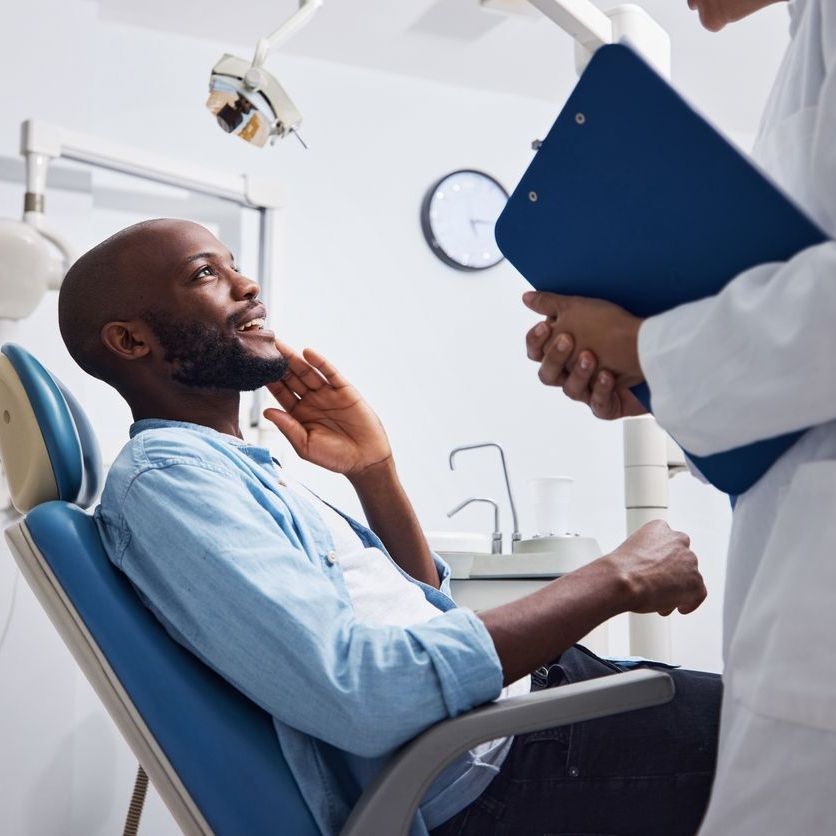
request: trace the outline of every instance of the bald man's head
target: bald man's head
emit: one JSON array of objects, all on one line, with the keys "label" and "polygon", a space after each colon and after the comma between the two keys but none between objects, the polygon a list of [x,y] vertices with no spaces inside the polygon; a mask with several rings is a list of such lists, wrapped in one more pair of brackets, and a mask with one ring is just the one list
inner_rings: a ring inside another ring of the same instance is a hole
[{"label": "bald man's head", "polygon": [[187,221],[159,219],[130,226],[85,253],[68,271],[59,294],[59,328],[70,354],[84,370],[123,392],[130,388],[134,399],[151,390],[176,390],[182,386],[240,390],[257,388],[282,376],[286,368],[272,333],[264,328],[265,309],[258,300],[259,285],[240,274],[229,251],[204,227]]},{"label": "bald man's head", "polygon": [[79,258],[71,267],[63,280],[59,295],[58,311],[60,332],[70,354],[80,367],[93,376],[112,383],[114,358],[102,342],[101,331],[105,324],[112,321],[133,319],[141,315],[143,308],[142,296],[134,267],[137,259],[141,259],[141,243],[146,234],[165,221],[158,220],[139,223],[122,230],[94,247]]}]

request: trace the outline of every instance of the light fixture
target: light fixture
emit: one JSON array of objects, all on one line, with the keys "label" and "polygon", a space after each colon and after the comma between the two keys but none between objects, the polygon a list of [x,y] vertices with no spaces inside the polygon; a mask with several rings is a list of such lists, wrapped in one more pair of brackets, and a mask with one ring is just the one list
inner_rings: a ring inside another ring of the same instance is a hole
[{"label": "light fixture", "polygon": [[297,132],[303,116],[280,84],[263,66],[267,56],[281,44],[307,24],[322,4],[323,0],[300,0],[300,7],[292,17],[270,35],[258,41],[252,62],[226,53],[212,69],[209,86],[210,93],[206,105],[224,131],[233,134],[254,145],[262,147],[268,142],[294,134],[304,144]]},{"label": "light fixture", "polygon": [[23,220],[0,219],[0,318],[17,320],[29,316],[37,307],[47,290],[58,289],[66,271],[76,258],[72,248],[66,240],[47,226],[44,219],[46,181],[49,158],[47,154],[26,152],[22,146],[26,162],[26,177],[27,189],[24,200]]}]

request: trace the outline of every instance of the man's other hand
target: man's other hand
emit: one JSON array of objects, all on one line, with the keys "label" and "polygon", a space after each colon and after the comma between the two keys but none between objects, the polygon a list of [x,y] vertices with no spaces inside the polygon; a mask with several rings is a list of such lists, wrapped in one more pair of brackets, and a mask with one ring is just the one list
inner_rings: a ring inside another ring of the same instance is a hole
[{"label": "man's other hand", "polygon": [[391,460],[392,454],[386,434],[378,418],[353,386],[321,354],[306,348],[301,356],[288,346],[278,341],[276,346],[289,363],[289,370],[282,379],[266,386],[283,409],[269,408],[263,413],[286,437],[300,457],[317,465],[352,478],[373,467]]},{"label": "man's other hand", "polygon": [[[601,300],[530,291],[523,295],[524,304],[537,313],[545,315],[546,319],[531,329],[526,338],[528,356],[541,364],[539,374],[541,381],[548,385],[563,386],[566,376],[580,360],[581,352],[588,352],[596,356],[601,368],[611,372],[620,388],[628,388],[642,382],[644,378],[638,359],[638,332],[642,320],[614,304]],[[567,337],[571,343],[567,351]]]},{"label": "man's other hand", "polygon": [[708,594],[699,570],[697,558],[690,548],[690,539],[686,534],[672,530],[665,522],[657,520],[644,525],[613,552],[600,560],[622,578],[626,587],[629,610],[638,613],[659,613],[666,616],[675,609],[684,614],[690,613],[699,607]]}]

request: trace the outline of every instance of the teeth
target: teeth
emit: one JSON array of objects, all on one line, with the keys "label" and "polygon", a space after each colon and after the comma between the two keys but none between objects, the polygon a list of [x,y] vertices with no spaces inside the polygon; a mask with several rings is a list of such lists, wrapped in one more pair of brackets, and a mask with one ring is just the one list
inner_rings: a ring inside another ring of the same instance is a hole
[{"label": "teeth", "polygon": [[237,330],[242,331],[248,330],[253,328],[262,329],[265,324],[265,318],[256,318],[249,321],[240,326]]}]

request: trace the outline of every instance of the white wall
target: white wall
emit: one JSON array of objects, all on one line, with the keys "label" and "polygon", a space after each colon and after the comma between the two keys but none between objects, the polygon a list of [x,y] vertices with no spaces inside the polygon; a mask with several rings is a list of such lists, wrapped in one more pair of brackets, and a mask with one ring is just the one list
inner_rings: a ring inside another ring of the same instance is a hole
[{"label": "white wall", "polygon": [[[76,1],[37,0],[6,8],[0,34],[0,63],[6,79],[0,129],[0,155],[15,155],[19,122],[30,116],[238,172],[245,170],[279,177],[285,183],[288,203],[285,268],[276,286],[271,317],[279,333],[293,345],[321,348],[360,387],[388,427],[403,478],[425,527],[489,530],[488,514],[475,508],[450,525],[444,512],[467,495],[503,495],[497,461],[485,453],[463,457],[456,473],[447,470],[447,453],[453,445],[486,439],[502,443],[508,455],[524,531],[532,528],[527,509],[527,480],[538,475],[569,474],[576,479],[573,525],[609,549],[623,538],[620,427],[594,422],[583,409],[538,384],[534,366],[524,358],[523,335],[533,320],[518,300],[526,285],[508,264],[479,275],[455,273],[438,262],[422,241],[417,212],[425,189],[439,176],[457,167],[481,167],[511,187],[530,159],[529,141],[545,134],[560,104],[457,89],[413,79],[296,58],[277,58],[273,66],[305,113],[308,154],[292,143],[261,152],[222,134],[202,107],[209,67],[229,47],[97,22],[94,6]],[[134,762],[23,583],[8,638],[0,654],[0,816],[4,834],[103,834],[117,831],[130,793]],[[692,533],[712,595],[697,615],[673,620],[676,659],[695,667],[719,670],[720,609],[729,514],[725,498],[685,476],[672,482],[673,524]],[[34,350],[76,389],[108,438],[126,435],[128,415],[113,393],[72,369],[55,328],[55,298],[51,295],[29,322],[0,331]],[[91,214],[82,197],[54,195],[48,210],[81,247],[90,245],[115,218]],[[354,512],[358,504],[343,480],[299,466],[313,487]],[[166,813],[153,801],[144,832],[175,833]],[[0,555],[0,590],[9,590],[12,576],[6,556]],[[276,449],[295,467],[287,445],[277,438]],[[0,210],[13,214],[18,208],[3,200]],[[503,506],[503,527],[510,531],[510,516]],[[615,648],[624,650],[623,630]]]}]

